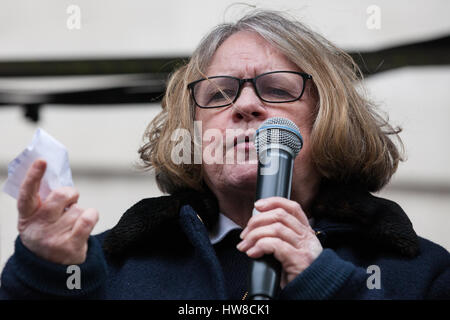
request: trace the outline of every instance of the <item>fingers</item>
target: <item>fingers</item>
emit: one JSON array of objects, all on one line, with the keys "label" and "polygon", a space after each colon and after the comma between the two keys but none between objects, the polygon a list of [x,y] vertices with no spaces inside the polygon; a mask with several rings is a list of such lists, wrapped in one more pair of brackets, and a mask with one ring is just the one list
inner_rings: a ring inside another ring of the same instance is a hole
[{"label": "fingers", "polygon": [[245,252],[249,249],[255,246],[258,241],[265,238],[276,238],[281,240],[287,243],[296,248],[298,248],[300,243],[305,237],[306,230],[302,233],[298,233],[281,223],[278,222],[276,223],[260,227],[253,229],[247,234],[242,242],[237,246],[238,250]]},{"label": "fingers", "polygon": [[299,203],[285,198],[279,197],[271,197],[269,198],[261,199],[255,202],[255,208],[260,212],[268,211],[277,208],[281,208],[295,217],[304,225],[309,225],[308,219],[306,215],[303,211]]},{"label": "fingers", "polygon": [[31,219],[31,227],[24,229],[20,236],[23,243],[28,249],[44,259],[55,263],[64,264],[80,264],[85,261],[88,247],[87,243],[89,236],[98,220],[98,212],[94,209],[88,209],[84,210],[74,203],[64,213],[57,221],[50,222],[39,217],[40,213],[36,215],[37,219]]},{"label": "fingers", "polygon": [[313,230],[310,225],[306,215],[298,203],[284,198],[276,197],[271,197],[259,201],[255,203],[255,208],[259,213],[251,217],[246,227],[240,235],[243,240],[237,245],[237,249],[245,253],[251,258],[256,259],[266,255],[272,254],[282,265],[283,270],[282,287],[294,279],[297,275],[308,267],[318,256],[323,249]]},{"label": "fingers", "polygon": [[304,227],[299,220],[292,215],[288,213],[283,209],[278,208],[257,214],[250,219],[246,227],[240,235],[242,239],[246,237],[249,231],[262,226],[280,223],[294,230],[299,233],[301,233]]},{"label": "fingers", "polygon": [[288,257],[292,256],[296,249],[288,243],[278,238],[274,237],[265,237],[258,240],[254,246],[253,246],[246,252],[249,257],[256,259],[261,257],[264,255],[268,255],[273,254],[275,258],[283,264],[288,258]]},{"label": "fingers", "polygon": [[51,192],[44,203],[41,206],[39,214],[44,218],[49,221],[54,221],[58,219],[63,214],[65,209],[69,207],[78,201],[79,195],[78,191],[72,187],[61,187]]},{"label": "fingers", "polygon": [[[293,249],[299,249],[302,245],[305,239],[314,234],[314,232],[310,226],[306,216],[298,203],[284,198],[275,197],[271,197],[255,203],[255,207],[260,213],[253,216],[250,220],[240,236],[244,240],[237,245],[238,250],[245,252],[251,257],[260,256],[262,251],[267,254],[272,253],[283,256],[282,250],[287,246]],[[260,244],[266,244],[263,251]],[[275,240],[275,247],[272,246]]]},{"label": "fingers", "polygon": [[259,214],[254,215],[249,221],[247,226],[241,234],[241,238],[245,238],[250,230],[266,225],[277,223],[281,223],[299,234],[303,233],[305,228],[308,230],[312,230],[307,217],[298,203],[281,197],[272,197],[259,200],[255,203],[255,207],[259,212]]},{"label": "fingers", "polygon": [[39,207],[40,203],[39,190],[40,186],[40,182],[45,172],[46,168],[46,164],[45,160],[39,159],[34,162],[28,170],[24,181],[21,186],[19,190],[19,195],[17,204],[20,218],[27,218]]},{"label": "fingers", "polygon": [[32,164],[27,173],[24,181],[19,191],[18,204],[19,217],[23,220],[29,217],[39,208],[39,213],[49,220],[54,220],[61,216],[65,209],[78,201],[79,195],[78,191],[71,187],[62,187],[51,192],[44,203],[42,203],[39,194],[40,182],[45,173],[46,168],[46,164],[45,160],[39,159]]},{"label": "fingers", "polygon": [[84,212],[84,210],[76,204],[72,204],[56,222],[58,230],[67,232],[72,230],[78,217]]},{"label": "fingers", "polygon": [[52,191],[43,202],[39,197],[40,182],[46,170],[46,161],[39,160],[34,162],[27,173],[25,180],[20,190],[18,201],[19,216],[18,229],[22,242],[27,248],[38,256],[55,263],[70,264],[77,264],[85,261],[87,249],[87,241],[89,236],[98,220],[98,212],[94,209],[83,210],[76,205],[79,197],[78,191],[72,187],[62,187]]},{"label": "fingers", "polygon": [[98,210],[90,208],[84,211],[77,219],[72,230],[72,236],[81,240],[87,240],[90,234],[98,221],[99,217]]}]

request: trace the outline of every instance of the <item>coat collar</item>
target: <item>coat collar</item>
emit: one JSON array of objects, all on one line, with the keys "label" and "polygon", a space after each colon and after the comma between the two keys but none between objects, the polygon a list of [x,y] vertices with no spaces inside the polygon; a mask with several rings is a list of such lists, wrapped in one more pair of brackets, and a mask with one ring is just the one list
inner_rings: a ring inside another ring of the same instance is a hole
[{"label": "coat collar", "polygon": [[318,231],[325,231],[329,236],[328,242],[351,241],[352,245],[361,240],[360,246],[366,247],[370,246],[375,249],[392,251],[407,257],[413,257],[419,254],[419,240],[407,215],[399,205],[392,201],[374,196],[360,186],[339,184],[324,180],[321,185],[320,190],[312,206],[312,214],[316,222],[315,227]]},{"label": "coat collar", "polygon": [[211,192],[200,192],[190,189],[185,189],[177,192],[172,195],[153,198],[147,198],[140,201],[127,210],[122,216],[117,225],[107,232],[103,244],[103,248],[106,254],[113,258],[120,258],[126,255],[129,255],[136,251],[140,252],[148,249],[150,243],[158,243],[159,248],[163,250],[175,250],[182,249],[182,245],[187,243],[186,237],[180,227],[179,220],[181,208],[186,205],[190,205],[198,215],[208,230],[217,223],[219,209],[217,201]]},{"label": "coat collar", "polygon": [[[338,243],[347,241],[352,245],[371,245],[375,249],[386,249],[411,258],[419,253],[418,238],[412,227],[411,223],[403,210],[394,202],[373,196],[362,188],[355,186],[336,184],[323,180],[318,195],[310,208],[315,221],[315,229],[322,235],[327,234],[326,239],[319,237],[324,246],[332,246]],[[106,254],[112,257],[122,257],[136,251],[148,250],[148,243],[158,243],[159,248],[164,244],[165,250],[177,250],[181,248],[180,244],[187,244],[186,237],[179,226],[179,217],[181,208],[185,205],[190,205],[197,213],[208,230],[216,224],[218,219],[219,207],[216,199],[210,191],[200,192],[186,188],[169,196],[143,199],[126,211],[117,224],[107,233],[103,245]]]}]

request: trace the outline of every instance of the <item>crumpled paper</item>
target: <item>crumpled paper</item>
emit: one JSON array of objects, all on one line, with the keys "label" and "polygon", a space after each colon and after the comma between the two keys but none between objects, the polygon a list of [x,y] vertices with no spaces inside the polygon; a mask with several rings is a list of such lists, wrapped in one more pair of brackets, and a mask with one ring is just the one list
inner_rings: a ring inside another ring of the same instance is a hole
[{"label": "crumpled paper", "polygon": [[6,182],[3,187],[3,191],[16,199],[18,198],[19,190],[29,168],[34,161],[40,158],[46,160],[47,164],[46,172],[41,180],[39,194],[43,201],[51,191],[62,186],[73,186],[72,176],[66,147],[42,129],[40,128],[36,130],[31,142],[24,151],[8,164],[8,177]]}]

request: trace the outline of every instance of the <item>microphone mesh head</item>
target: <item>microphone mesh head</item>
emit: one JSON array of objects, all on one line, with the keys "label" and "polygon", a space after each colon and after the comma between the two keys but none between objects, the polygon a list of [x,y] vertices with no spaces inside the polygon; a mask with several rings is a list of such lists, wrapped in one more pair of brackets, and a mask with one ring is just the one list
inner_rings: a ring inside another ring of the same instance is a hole
[{"label": "microphone mesh head", "polygon": [[263,122],[256,132],[255,137],[255,148],[259,157],[261,151],[267,150],[268,146],[272,145],[287,149],[293,154],[294,158],[297,156],[301,149],[303,144],[303,139],[297,126],[289,119],[278,117],[272,117]]}]

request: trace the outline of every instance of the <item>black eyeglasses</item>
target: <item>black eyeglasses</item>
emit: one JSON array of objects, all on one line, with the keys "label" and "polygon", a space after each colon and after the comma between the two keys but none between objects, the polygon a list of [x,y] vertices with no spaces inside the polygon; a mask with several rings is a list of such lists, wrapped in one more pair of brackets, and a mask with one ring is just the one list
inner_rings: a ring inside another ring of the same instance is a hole
[{"label": "black eyeglasses", "polygon": [[191,94],[196,105],[201,108],[215,108],[228,106],[237,100],[243,86],[246,82],[251,82],[257,95],[262,101],[270,103],[283,103],[292,102],[300,99],[304,91],[306,80],[313,78],[309,74],[291,71],[274,71],[258,75],[254,78],[242,79],[230,76],[214,76],[198,80],[188,84]]}]

